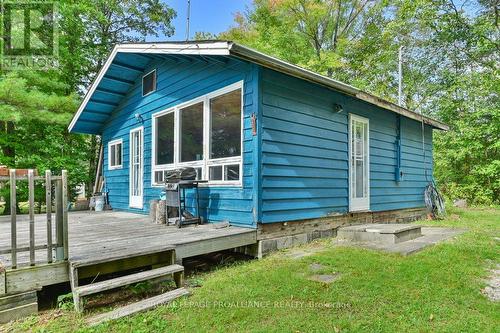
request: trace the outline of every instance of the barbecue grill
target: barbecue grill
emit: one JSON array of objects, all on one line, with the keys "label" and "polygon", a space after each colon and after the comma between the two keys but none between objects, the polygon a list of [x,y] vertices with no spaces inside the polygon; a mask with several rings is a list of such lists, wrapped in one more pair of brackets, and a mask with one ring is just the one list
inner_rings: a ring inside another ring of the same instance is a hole
[{"label": "barbecue grill", "polygon": [[[169,208],[177,208],[178,219],[176,223],[179,228],[184,225],[195,224],[201,224],[202,222],[199,213],[200,210],[198,185],[207,181],[197,180],[197,174],[195,169],[190,167],[186,167],[173,170],[165,171],[165,181],[166,203],[167,208],[165,211],[167,224],[169,220]],[[186,189],[194,189],[195,194],[196,210],[194,215],[189,212],[186,207]]]}]

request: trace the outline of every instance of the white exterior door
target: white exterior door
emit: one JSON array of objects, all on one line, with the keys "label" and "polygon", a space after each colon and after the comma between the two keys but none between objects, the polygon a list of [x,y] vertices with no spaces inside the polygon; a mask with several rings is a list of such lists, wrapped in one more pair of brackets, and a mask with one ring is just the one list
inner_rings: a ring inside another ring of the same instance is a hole
[{"label": "white exterior door", "polygon": [[143,209],[143,153],[144,149],[143,144],[143,127],[139,127],[134,129],[130,131],[130,188],[129,207],[136,208]]},{"label": "white exterior door", "polygon": [[370,182],[369,157],[369,119],[351,114],[349,120],[349,180],[350,186],[349,211],[362,211],[370,209],[370,195],[369,186]]}]

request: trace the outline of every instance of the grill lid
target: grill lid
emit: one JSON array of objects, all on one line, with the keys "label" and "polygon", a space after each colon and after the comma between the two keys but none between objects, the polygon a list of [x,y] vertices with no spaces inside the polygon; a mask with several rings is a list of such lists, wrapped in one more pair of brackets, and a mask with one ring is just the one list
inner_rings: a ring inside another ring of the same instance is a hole
[{"label": "grill lid", "polygon": [[178,182],[181,180],[195,180],[196,178],[196,169],[195,169],[191,167],[185,167],[176,169],[172,170],[169,170],[165,172],[165,182],[169,183]]}]

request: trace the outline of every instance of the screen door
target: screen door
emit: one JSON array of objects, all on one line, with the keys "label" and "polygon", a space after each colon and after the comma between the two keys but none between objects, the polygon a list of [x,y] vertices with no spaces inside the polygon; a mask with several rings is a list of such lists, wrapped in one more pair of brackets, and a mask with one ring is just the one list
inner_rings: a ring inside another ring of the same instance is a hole
[{"label": "screen door", "polygon": [[370,174],[369,167],[369,119],[357,116],[351,114],[350,117],[349,127],[350,157],[349,169],[350,179],[350,198],[349,203],[350,211],[354,211],[369,210],[370,206],[369,193]]},{"label": "screen door", "polygon": [[142,127],[130,130],[130,193],[129,206],[135,208],[143,209],[143,128]]}]

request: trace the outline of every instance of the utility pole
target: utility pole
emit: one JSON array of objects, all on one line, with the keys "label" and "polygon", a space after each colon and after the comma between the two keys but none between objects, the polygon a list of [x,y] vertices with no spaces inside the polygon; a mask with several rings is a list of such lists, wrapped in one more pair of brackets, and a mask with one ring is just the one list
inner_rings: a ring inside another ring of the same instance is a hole
[{"label": "utility pole", "polygon": [[187,1],[187,19],[186,36],[186,41],[189,41],[190,37],[190,2],[192,1],[188,0]]},{"label": "utility pole", "polygon": [[399,48],[398,63],[398,105],[401,106],[402,106],[402,101],[403,97],[402,94],[402,74],[403,76],[402,69],[402,58],[403,46],[400,46]]}]

